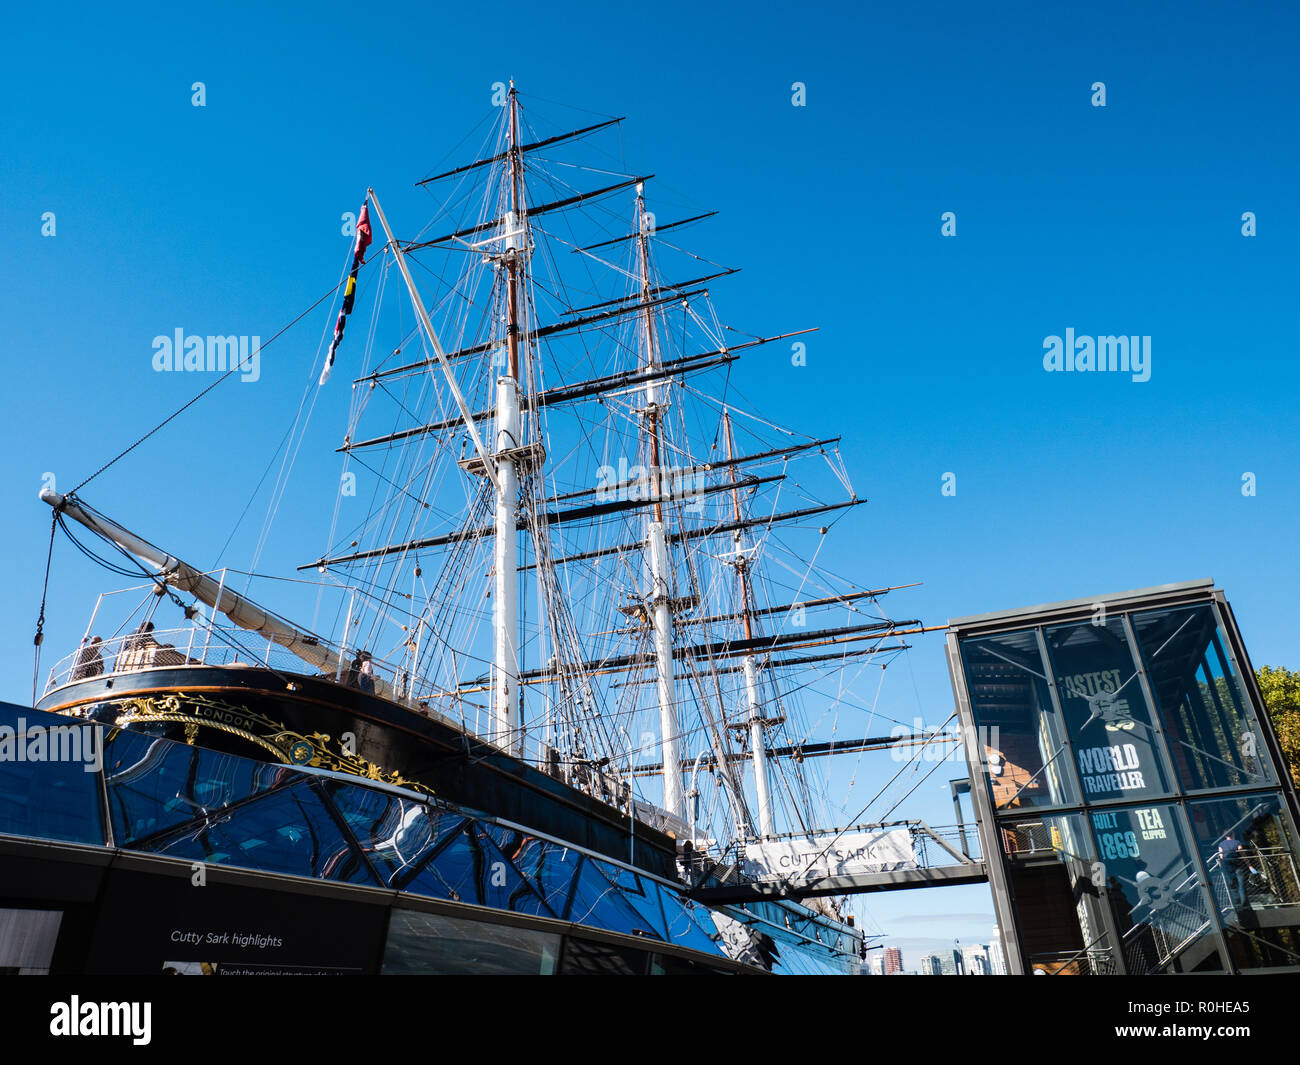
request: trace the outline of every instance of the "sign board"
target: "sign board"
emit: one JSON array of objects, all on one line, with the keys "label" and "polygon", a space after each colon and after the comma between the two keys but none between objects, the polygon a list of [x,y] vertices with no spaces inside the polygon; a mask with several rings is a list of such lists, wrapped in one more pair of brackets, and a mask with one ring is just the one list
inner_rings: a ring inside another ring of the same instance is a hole
[{"label": "sign board", "polygon": [[748,843],[745,847],[745,873],[756,878],[801,878],[856,875],[917,867],[911,832],[905,828],[868,831]]}]

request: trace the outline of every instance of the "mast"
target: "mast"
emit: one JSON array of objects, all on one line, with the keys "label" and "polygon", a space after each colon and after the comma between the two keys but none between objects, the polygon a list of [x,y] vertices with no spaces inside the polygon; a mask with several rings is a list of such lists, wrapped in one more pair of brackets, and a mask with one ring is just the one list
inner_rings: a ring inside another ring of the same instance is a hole
[{"label": "mast", "polygon": [[519,469],[516,459],[523,444],[519,376],[519,290],[526,247],[526,223],[523,219],[522,166],[519,150],[517,94],[512,79],[508,96],[507,147],[509,206],[502,224],[502,256],[506,273],[507,333],[507,371],[496,380],[496,461],[493,704],[498,743],[511,753],[522,754],[518,639],[519,617],[517,539],[519,500]]},{"label": "mast", "polygon": [[[660,383],[652,377],[645,383],[644,433],[648,445],[653,511],[647,527],[645,548],[650,574],[649,610],[655,653],[663,771],[663,809],[680,819],[683,809],[683,792],[680,747],[680,727],[675,699],[672,635],[673,629],[666,529],[662,499],[663,478],[660,469]],[[643,184],[637,184],[638,259],[641,284],[640,302],[644,317],[645,358],[642,372],[652,373],[657,365],[648,246],[649,225],[645,205]]]},{"label": "mast", "polygon": [[[759,828],[761,837],[770,837],[774,833],[768,775],[765,739],[765,728],[770,722],[763,718],[759,687],[758,662],[753,654],[745,654],[743,663],[751,747],[758,807]],[[741,551],[742,531],[738,528],[734,535],[736,554],[734,565],[739,579],[741,605],[740,610],[745,640],[750,641],[754,637],[750,603],[750,593],[748,575],[748,560]],[[727,445],[727,458],[730,463],[734,457],[734,443],[729,412],[724,412],[723,419]],[[734,518],[738,522],[742,521],[739,494],[733,487],[732,497]],[[729,475],[734,485],[736,479],[736,470],[733,464]]]}]

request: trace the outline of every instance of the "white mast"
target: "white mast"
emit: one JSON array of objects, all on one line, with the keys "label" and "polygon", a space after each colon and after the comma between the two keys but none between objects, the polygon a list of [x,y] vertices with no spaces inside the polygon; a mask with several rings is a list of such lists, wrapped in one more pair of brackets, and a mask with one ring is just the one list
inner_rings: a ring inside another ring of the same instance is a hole
[{"label": "white mast", "polygon": [[747,695],[752,756],[755,776],[760,832],[761,837],[769,837],[774,833],[765,747],[765,726],[759,694],[757,665],[754,655],[746,655],[743,664]]},{"label": "white mast", "polygon": [[[774,834],[765,745],[765,727],[772,722],[764,718],[759,690],[759,677],[757,661],[753,654],[747,654],[743,661],[751,750],[758,807],[759,833],[763,838]],[[754,635],[750,609],[748,573],[749,559],[741,549],[742,533],[738,528],[734,536],[735,554],[734,563],[740,583],[741,611],[745,640],[752,640]],[[734,444],[729,413],[724,412],[723,419],[726,436],[728,461],[734,459]],[[741,521],[739,494],[733,489],[733,508],[736,521]],[[731,468],[731,480],[737,479],[734,464]]]},{"label": "white mast", "polygon": [[519,472],[517,458],[523,445],[519,377],[519,278],[527,248],[526,224],[523,218],[522,176],[518,148],[518,104],[512,80],[508,100],[508,122],[509,209],[504,216],[501,255],[506,268],[507,300],[507,371],[496,380],[496,434],[495,455],[496,479],[495,526],[494,654],[491,684],[497,743],[511,753],[522,754],[523,742],[519,694],[519,655],[517,646],[519,621],[517,540],[518,536]]},{"label": "white mast", "polygon": [[[650,489],[653,495],[653,519],[649,522],[646,535],[646,553],[650,574],[649,606],[656,660],[657,692],[660,717],[663,789],[663,809],[680,819],[683,809],[683,793],[680,744],[680,727],[676,708],[672,640],[671,592],[666,530],[661,493],[666,482],[660,472],[660,397],[659,382],[651,380],[645,386],[645,422],[650,451]],[[643,184],[637,184],[638,241],[642,302],[645,306],[645,369],[653,369],[658,362],[652,313],[649,307],[651,296],[648,247],[649,221],[645,206]]]},{"label": "white mast", "polygon": [[497,484],[495,511],[495,553],[494,658],[492,676],[493,703],[498,745],[514,753],[519,753],[522,746],[519,708],[517,535],[519,479],[517,466],[509,454],[519,447],[520,419],[519,387],[515,378],[503,374],[496,382],[496,424]]}]

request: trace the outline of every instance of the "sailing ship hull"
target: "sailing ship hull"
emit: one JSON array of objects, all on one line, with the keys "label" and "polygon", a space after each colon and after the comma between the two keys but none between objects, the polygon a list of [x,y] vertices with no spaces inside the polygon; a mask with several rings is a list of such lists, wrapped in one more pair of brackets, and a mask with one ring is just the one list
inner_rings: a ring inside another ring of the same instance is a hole
[{"label": "sailing ship hull", "polygon": [[157,668],[77,680],[47,693],[36,708],[274,763],[326,769],[415,790],[521,824],[669,878],[676,876],[676,842],[669,836],[511,756],[438,717],[414,712],[377,696],[321,678],[294,676],[250,666]]}]

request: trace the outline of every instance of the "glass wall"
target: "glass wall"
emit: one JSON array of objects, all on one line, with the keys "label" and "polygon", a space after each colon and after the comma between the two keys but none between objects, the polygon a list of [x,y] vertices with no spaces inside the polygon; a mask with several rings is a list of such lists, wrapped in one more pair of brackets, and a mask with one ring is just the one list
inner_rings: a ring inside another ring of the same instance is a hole
[{"label": "glass wall", "polygon": [[1035,630],[992,636],[963,643],[962,652],[969,693],[988,765],[988,781],[995,808],[1000,810],[1045,805],[1053,806],[1077,801],[1077,790],[1065,751],[1065,728],[1050,696],[1048,679]]},{"label": "glass wall", "polygon": [[[673,886],[620,864],[431,798],[222,753],[120,729],[67,723],[55,715],[0,706],[0,835],[86,844],[307,879],[365,886],[511,914],[514,921],[468,920],[395,909],[385,953],[386,972],[665,972],[736,959],[775,971],[857,965],[853,946],[807,911],[764,903],[716,911],[694,902]],[[644,942],[644,950],[572,938],[524,926],[530,918],[612,932]],[[694,963],[662,949],[667,946],[698,952]]]},{"label": "glass wall", "polygon": [[976,734],[985,761],[972,769],[979,813],[992,827],[991,857],[1001,858],[993,889],[1015,930],[1024,970],[1048,973],[1196,973],[1300,967],[1300,879],[1288,775],[1274,763],[1272,736],[1233,650],[1241,646],[1225,603],[1204,584],[1204,592],[1103,601],[1027,611],[1019,625],[1014,614],[953,623],[951,660],[962,723]]},{"label": "glass wall", "polygon": [[1121,620],[1112,617],[1102,625],[1087,622],[1049,627],[1043,633],[1053,669],[1054,684],[1072,745],[1083,798],[1089,802],[1113,798],[1135,799],[1168,795],[1168,775],[1163,766],[1152,713],[1139,680],[1138,667]]},{"label": "glass wall", "polygon": [[1276,791],[1189,803],[1189,814],[1199,856],[1206,874],[1210,900],[1218,916],[1235,967],[1249,969],[1300,965],[1300,878],[1297,874],[1296,838]]},{"label": "glass wall", "polygon": [[1105,880],[1106,895],[1126,971],[1135,974],[1219,971],[1225,967],[1219,950],[1218,929],[1211,917],[1202,870],[1188,839],[1181,809],[1171,803],[1138,807],[1119,807],[1091,812],[1088,816]]},{"label": "glass wall", "polygon": [[1224,647],[1226,643],[1211,604],[1194,607],[1152,611],[1134,615],[1133,624],[1180,785],[1186,791],[1274,784],[1277,778],[1265,752],[1255,711]]}]

